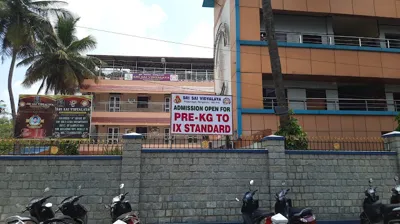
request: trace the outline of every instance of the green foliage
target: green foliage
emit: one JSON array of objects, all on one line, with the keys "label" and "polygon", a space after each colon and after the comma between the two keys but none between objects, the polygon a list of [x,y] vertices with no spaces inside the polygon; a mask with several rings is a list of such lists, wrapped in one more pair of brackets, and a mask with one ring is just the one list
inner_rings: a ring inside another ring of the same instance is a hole
[{"label": "green foliage", "polygon": [[0,140],[0,155],[6,155],[13,151],[14,149],[14,141],[10,139],[4,139]]},{"label": "green foliage", "polygon": [[11,57],[11,62],[8,77],[8,90],[10,98],[11,109],[13,118],[14,119],[16,115],[15,108],[15,103],[13,98],[12,83],[13,76],[16,59],[22,59],[33,56],[36,50],[37,39],[45,37],[48,33],[52,31],[52,27],[48,17],[52,14],[63,15],[68,15],[69,13],[65,10],[58,7],[64,3],[60,1],[45,0],[47,1],[27,0],[0,0],[0,54],[2,62],[6,57]]},{"label": "green foliage", "polygon": [[53,90],[55,94],[74,94],[79,88],[84,86],[83,81],[86,79],[92,79],[97,82],[96,68],[103,64],[101,60],[84,54],[86,51],[93,50],[96,46],[96,41],[91,35],[80,39],[76,36],[76,25],[79,19],[71,16],[59,16],[57,22],[51,35],[48,35],[40,39],[36,49],[36,54],[26,58],[19,63],[18,66],[29,66],[25,75],[25,79],[22,84],[27,87],[39,82],[41,82],[38,92],[44,89],[46,94]]},{"label": "green foliage", "polygon": [[279,127],[279,129],[275,134],[275,135],[284,136],[285,138],[285,145],[286,149],[292,149],[296,150],[296,149],[300,150],[300,149],[304,150],[308,148],[308,140],[306,132],[305,133],[299,124],[298,125],[298,120],[292,116],[293,112],[291,111],[289,112],[290,116],[290,120],[289,123],[285,128]]},{"label": "green foliage", "polygon": [[0,117],[0,139],[7,139],[12,137],[13,135],[12,131],[13,129],[13,125],[11,120],[6,117]]},{"label": "green foliage", "polygon": [[79,145],[80,145],[78,141],[63,141],[58,144],[59,149],[59,154],[66,155],[79,155]]},{"label": "green foliage", "polygon": [[396,127],[395,131],[400,131],[400,114],[398,114],[395,118],[395,120],[398,124],[397,129]]},{"label": "green foliage", "polygon": [[116,146],[105,144],[107,145],[104,145],[102,149],[103,149],[103,155],[122,155],[122,150],[117,144]]}]

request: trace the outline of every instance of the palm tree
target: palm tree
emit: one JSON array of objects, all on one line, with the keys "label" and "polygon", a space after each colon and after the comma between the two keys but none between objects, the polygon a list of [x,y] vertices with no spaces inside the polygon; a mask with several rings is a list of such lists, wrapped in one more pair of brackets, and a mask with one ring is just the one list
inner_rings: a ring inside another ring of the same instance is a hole
[{"label": "palm tree", "polygon": [[26,0],[0,0],[0,53],[2,57],[2,61],[6,57],[11,57],[11,62],[8,77],[8,89],[10,100],[12,116],[13,120],[15,120],[16,115],[14,98],[12,88],[12,81],[15,64],[18,58],[24,58],[35,53],[34,52],[37,38],[43,36],[52,29],[48,17],[53,13],[67,15],[67,11],[57,7],[57,6],[65,3],[61,1],[47,0],[42,1]]},{"label": "palm tree", "polygon": [[[275,30],[271,0],[262,0],[263,19],[265,24],[266,36],[267,36],[266,40],[268,44],[271,66],[272,75],[277,99],[278,106],[282,108],[284,111],[288,111],[288,105],[285,92],[282,73],[277,41],[275,37]],[[280,124],[281,128],[285,127],[289,124],[290,118],[289,113],[285,113],[280,115]]]},{"label": "palm tree", "polygon": [[71,16],[59,16],[55,27],[53,35],[46,36],[38,45],[38,53],[21,61],[18,65],[30,65],[27,70],[25,75],[25,79],[22,84],[25,86],[29,86],[41,80],[41,84],[38,91],[39,93],[44,87],[46,95],[50,91],[54,91],[54,94],[73,94],[77,92],[78,88],[83,87],[83,81],[86,79],[93,79],[97,82],[96,69],[103,63],[99,59],[81,54],[96,47],[96,42],[93,37],[89,36],[79,40],[75,35],[76,31],[76,23],[80,20]]}]

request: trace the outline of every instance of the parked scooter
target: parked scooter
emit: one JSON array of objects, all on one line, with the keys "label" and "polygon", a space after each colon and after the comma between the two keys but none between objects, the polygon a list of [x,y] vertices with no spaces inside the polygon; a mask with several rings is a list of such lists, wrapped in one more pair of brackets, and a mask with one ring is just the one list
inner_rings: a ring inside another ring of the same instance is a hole
[{"label": "parked scooter", "polygon": [[[140,222],[139,217],[135,214],[134,213],[130,204],[125,198],[126,196],[129,192],[125,192],[127,193],[124,193],[114,197],[110,206],[106,205],[107,206],[105,207],[110,209],[110,213],[112,220],[113,223],[117,224],[121,223],[134,224],[139,224]],[[121,184],[120,187],[121,191],[124,188],[124,184]]]},{"label": "parked scooter", "polygon": [[[309,208],[293,208],[291,199],[286,197],[287,193],[291,190],[289,189],[283,189],[283,190],[276,194],[275,196],[276,200],[275,207],[275,213],[280,213],[284,216],[289,219],[289,224],[302,224],[300,223],[315,224],[316,222],[316,218],[311,209]],[[283,181],[282,186],[287,185]]]},{"label": "parked scooter", "polygon": [[[31,200],[29,204],[25,208],[22,212],[23,213],[29,210],[30,216],[24,217],[26,216],[13,216],[6,219],[4,223],[11,224],[35,224],[44,223],[42,224],[52,223],[57,224],[55,223],[74,224],[73,220],[67,217],[59,217],[55,218],[55,214],[52,209],[52,203],[46,203],[47,200],[53,196],[49,196],[40,198]],[[44,193],[48,192],[51,189],[47,188],[44,191]]]},{"label": "parked scooter", "polygon": [[[247,191],[244,195],[242,199],[242,206],[241,210],[243,219],[244,220],[244,224],[270,224],[272,223],[271,218],[274,214],[273,212],[269,212],[263,211],[259,209],[259,200],[255,199],[254,198],[255,193],[259,190],[252,190],[251,187],[254,183],[253,179],[250,182],[249,191]],[[237,197],[235,201],[240,201]]]},{"label": "parked scooter", "polygon": [[[73,219],[76,224],[87,224],[87,210],[84,206],[79,203],[79,199],[84,196],[82,195],[78,196],[71,196],[64,199],[59,206],[59,209],[55,212],[60,211],[65,215]],[[80,186],[77,188],[79,189],[82,187]]]},{"label": "parked scooter", "polygon": [[372,187],[372,182],[374,181],[370,177],[369,184],[369,188],[365,192],[365,198],[363,204],[363,210],[360,216],[360,220],[361,224],[370,224],[379,223],[383,221],[384,224],[388,224],[396,222],[400,222],[400,204],[394,204],[384,205],[379,201],[379,197],[376,193],[377,187]]}]

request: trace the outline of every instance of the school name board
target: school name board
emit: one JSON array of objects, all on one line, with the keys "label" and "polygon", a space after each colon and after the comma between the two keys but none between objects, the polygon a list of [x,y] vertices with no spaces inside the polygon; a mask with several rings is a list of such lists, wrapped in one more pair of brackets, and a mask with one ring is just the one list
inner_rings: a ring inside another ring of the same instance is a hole
[{"label": "school name board", "polygon": [[92,102],[92,96],[58,95],[20,95],[18,106],[18,112],[15,127],[15,138],[32,139],[42,139],[46,138],[67,139],[89,139]]},{"label": "school name board", "polygon": [[171,111],[171,134],[202,135],[232,135],[233,131],[232,110],[232,96],[197,95],[187,94],[172,94]]}]

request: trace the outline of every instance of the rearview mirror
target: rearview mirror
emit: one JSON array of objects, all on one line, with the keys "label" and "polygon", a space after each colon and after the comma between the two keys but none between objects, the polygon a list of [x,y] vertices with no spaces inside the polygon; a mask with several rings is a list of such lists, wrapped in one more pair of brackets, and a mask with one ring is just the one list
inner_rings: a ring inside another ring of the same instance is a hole
[{"label": "rearview mirror", "polygon": [[254,186],[254,180],[250,180],[249,184],[252,186],[253,184]]},{"label": "rearview mirror", "polygon": [[124,188],[124,184],[122,182],[120,185],[120,189],[123,189]]}]

